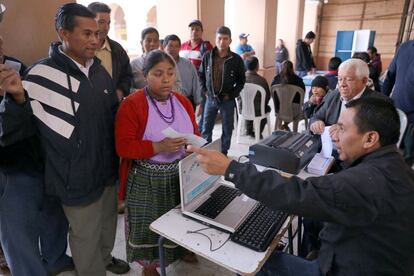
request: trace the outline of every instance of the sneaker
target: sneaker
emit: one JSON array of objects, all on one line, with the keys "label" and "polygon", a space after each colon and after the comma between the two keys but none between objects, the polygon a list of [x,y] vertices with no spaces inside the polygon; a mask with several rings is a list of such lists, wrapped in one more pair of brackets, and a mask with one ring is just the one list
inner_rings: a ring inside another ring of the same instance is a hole
[{"label": "sneaker", "polygon": [[130,269],[130,267],[128,263],[122,260],[112,257],[111,263],[110,263],[106,266],[106,270],[111,272],[115,274],[126,274]]}]

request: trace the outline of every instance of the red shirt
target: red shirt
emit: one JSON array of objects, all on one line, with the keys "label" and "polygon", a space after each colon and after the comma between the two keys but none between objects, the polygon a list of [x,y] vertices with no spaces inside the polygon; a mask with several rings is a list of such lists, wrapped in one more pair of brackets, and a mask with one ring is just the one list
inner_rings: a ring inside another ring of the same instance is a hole
[{"label": "red shirt", "polygon": [[191,46],[191,40],[190,40],[186,42],[185,42],[181,45],[180,54],[179,52],[180,57],[186,58],[187,59],[191,61],[198,71],[199,68],[201,64],[203,56],[206,52],[212,50],[213,48],[209,41],[205,41],[201,40],[200,43],[193,48]]}]

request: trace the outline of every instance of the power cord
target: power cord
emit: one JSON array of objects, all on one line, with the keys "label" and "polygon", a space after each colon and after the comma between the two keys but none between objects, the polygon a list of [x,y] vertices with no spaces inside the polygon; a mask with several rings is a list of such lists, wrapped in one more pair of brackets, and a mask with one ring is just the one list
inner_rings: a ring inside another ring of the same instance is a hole
[{"label": "power cord", "polygon": [[197,234],[201,235],[205,237],[209,240],[210,244],[210,246],[209,247],[211,252],[217,251],[218,250],[224,246],[230,239],[230,234],[226,241],[218,247],[214,249],[212,248],[213,244],[213,243],[210,237],[207,235],[200,232],[206,230],[211,229],[211,227],[206,227],[193,231],[187,231],[187,234]]}]

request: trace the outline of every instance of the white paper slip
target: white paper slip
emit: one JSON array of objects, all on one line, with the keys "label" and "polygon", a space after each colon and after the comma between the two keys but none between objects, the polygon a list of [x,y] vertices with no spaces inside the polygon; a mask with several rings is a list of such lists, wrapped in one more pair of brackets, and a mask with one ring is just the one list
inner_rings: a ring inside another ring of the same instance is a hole
[{"label": "white paper slip", "polygon": [[332,141],[331,137],[329,133],[330,126],[328,126],[324,128],[324,131],[321,136],[322,145],[322,149],[321,152],[323,156],[323,157],[328,158],[332,156],[332,150],[333,148]]},{"label": "white paper slip", "polygon": [[188,144],[194,145],[200,147],[207,143],[207,142],[204,138],[197,136],[193,134],[182,133],[178,132],[172,128],[170,127],[167,128],[162,131],[162,132],[166,137],[171,138],[184,138],[186,139]]}]

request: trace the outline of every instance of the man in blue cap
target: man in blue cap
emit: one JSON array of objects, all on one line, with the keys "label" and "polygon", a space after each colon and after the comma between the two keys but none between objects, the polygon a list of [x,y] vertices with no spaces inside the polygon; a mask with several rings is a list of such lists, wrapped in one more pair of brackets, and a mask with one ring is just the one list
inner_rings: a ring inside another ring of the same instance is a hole
[{"label": "man in blue cap", "polygon": [[247,44],[249,34],[243,33],[242,32],[239,36],[240,44],[236,47],[235,52],[241,56],[243,60],[244,60],[251,56],[255,55],[255,52],[251,45]]}]

